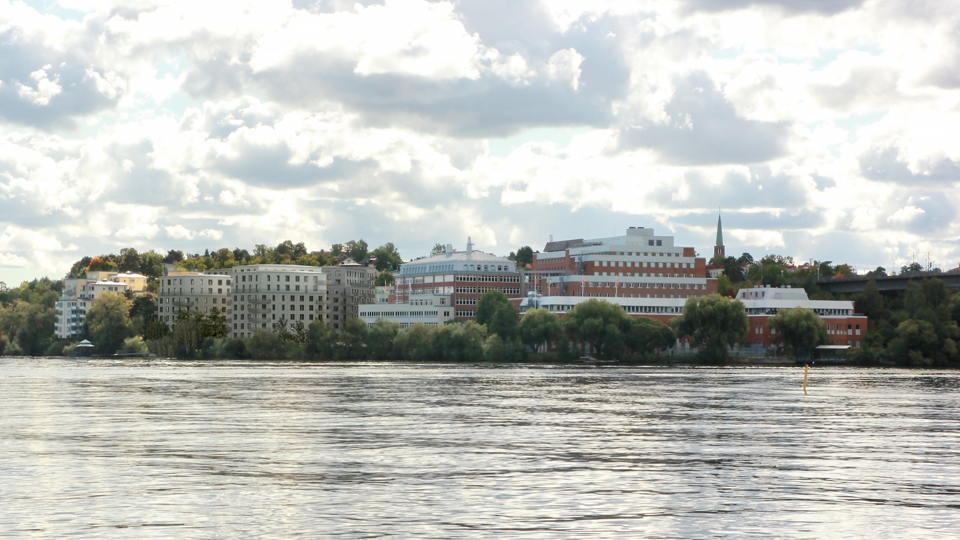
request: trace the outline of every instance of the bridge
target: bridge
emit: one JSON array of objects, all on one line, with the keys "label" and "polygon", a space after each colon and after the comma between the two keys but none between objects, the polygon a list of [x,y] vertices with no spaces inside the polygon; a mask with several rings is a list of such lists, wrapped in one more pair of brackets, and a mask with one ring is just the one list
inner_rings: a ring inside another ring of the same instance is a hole
[{"label": "bridge", "polygon": [[925,279],[936,278],[942,280],[947,288],[960,288],[960,272],[935,273],[929,272],[920,272],[906,275],[871,277],[859,276],[851,278],[822,280],[818,280],[817,283],[821,290],[836,294],[860,293],[869,281],[874,280],[881,293],[887,292],[904,291],[911,281],[921,282]]}]

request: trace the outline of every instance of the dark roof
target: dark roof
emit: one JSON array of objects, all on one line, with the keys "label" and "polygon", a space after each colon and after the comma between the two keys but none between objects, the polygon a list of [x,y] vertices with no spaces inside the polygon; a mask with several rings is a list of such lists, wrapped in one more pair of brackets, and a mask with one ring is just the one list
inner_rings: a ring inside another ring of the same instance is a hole
[{"label": "dark roof", "polygon": [[570,248],[578,247],[584,245],[583,239],[576,239],[572,240],[558,241],[552,242],[548,242],[542,252],[548,252],[563,251]]}]

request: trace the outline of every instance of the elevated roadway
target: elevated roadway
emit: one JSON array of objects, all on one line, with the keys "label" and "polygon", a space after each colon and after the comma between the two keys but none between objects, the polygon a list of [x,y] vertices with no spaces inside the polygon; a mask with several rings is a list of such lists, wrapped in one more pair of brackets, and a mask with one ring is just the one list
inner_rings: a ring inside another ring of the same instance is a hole
[{"label": "elevated roadway", "polygon": [[871,278],[859,276],[852,278],[840,279],[818,280],[817,283],[821,290],[836,294],[860,293],[870,280],[876,281],[878,289],[882,293],[887,292],[904,291],[911,281],[921,282],[925,279],[936,278],[942,280],[947,288],[960,288],[960,272],[938,273],[923,273]]}]

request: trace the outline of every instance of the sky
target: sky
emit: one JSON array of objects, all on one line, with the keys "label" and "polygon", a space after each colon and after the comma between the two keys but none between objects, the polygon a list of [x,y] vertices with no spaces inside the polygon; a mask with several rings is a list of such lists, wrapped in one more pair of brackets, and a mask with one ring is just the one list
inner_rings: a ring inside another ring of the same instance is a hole
[{"label": "sky", "polygon": [[373,247],[392,241],[406,259],[426,254],[436,242],[464,249],[469,235],[479,250],[505,255],[526,244],[541,250],[548,239],[607,237],[633,226],[653,228],[710,257],[720,211],[727,253],[778,254],[853,264],[860,272],[883,266],[892,269],[915,260],[947,269],[960,266],[960,3],[937,0],[553,0],[339,0],[253,1],[103,0],[0,0],[0,280],[10,285],[39,276],[61,277],[79,257],[135,248],[195,252],[294,241],[316,250],[361,237]]}]

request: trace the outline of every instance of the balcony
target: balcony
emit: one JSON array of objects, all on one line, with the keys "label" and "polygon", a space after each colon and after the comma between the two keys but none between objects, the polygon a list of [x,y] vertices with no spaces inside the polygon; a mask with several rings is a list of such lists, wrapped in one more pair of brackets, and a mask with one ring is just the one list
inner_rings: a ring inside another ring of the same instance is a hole
[{"label": "balcony", "polygon": [[257,307],[255,304],[254,306],[250,307],[246,310],[246,312],[251,313],[265,313],[272,312],[272,311],[269,307],[265,306],[261,307]]},{"label": "balcony", "polygon": [[251,296],[246,299],[248,304],[267,304],[271,301],[265,298],[260,298],[255,296]]},{"label": "balcony", "polygon": [[172,298],[171,301],[173,305],[180,306],[191,306],[197,304],[189,299],[185,298]]}]

